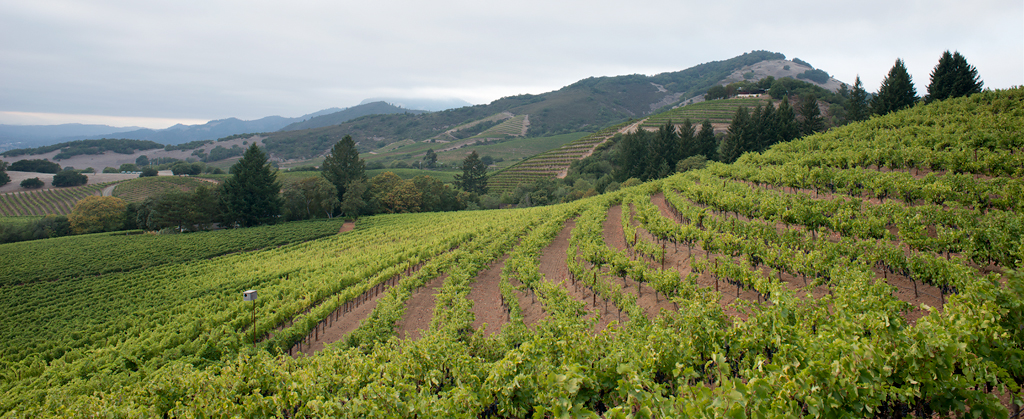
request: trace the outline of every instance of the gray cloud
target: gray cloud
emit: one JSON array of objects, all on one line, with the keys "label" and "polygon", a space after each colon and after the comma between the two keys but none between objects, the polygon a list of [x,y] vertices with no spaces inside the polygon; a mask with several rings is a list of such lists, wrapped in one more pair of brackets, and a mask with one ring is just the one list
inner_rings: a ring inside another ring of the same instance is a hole
[{"label": "gray cloud", "polygon": [[847,1],[711,2],[652,0],[628,3],[601,1],[528,1],[497,3],[461,1],[405,2],[137,1],[0,0],[0,111],[211,119],[233,116],[251,119],[274,114],[294,116],[333,106],[351,106],[370,96],[456,96],[480,104],[508,95],[549,91],[586,77],[681,70],[704,62],[729,58],[754,49],[766,49],[801,58],[851,84],[858,73],[869,90],[875,90],[897,57],[904,58],[922,95],[931,69],[944,49],[960,50],[979,70],[988,87],[1003,88],[1021,84],[1024,74],[1024,5],[1019,1],[974,1],[969,6],[953,1]]}]

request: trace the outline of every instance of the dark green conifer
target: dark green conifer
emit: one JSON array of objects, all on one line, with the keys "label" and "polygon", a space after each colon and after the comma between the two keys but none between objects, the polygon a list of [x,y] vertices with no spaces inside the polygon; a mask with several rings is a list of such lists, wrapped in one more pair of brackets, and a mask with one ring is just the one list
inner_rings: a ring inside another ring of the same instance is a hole
[{"label": "dark green conifer", "polygon": [[241,160],[234,164],[230,170],[231,176],[222,184],[222,195],[226,211],[225,218],[226,224],[244,227],[274,223],[280,217],[283,204],[280,194],[281,184],[276,177],[276,171],[268,162],[267,156],[254,142],[246,151]]},{"label": "dark green conifer", "polygon": [[909,107],[914,105],[919,99],[911,78],[902,60],[899,58],[883,81],[881,86],[877,95],[872,103],[872,112],[878,115],[883,115]]},{"label": "dark green conifer", "polygon": [[928,93],[927,101],[943,100],[949,98],[959,97],[981,92],[983,84],[975,67],[967,63],[966,59],[958,52],[951,54],[947,49],[940,58],[938,63],[931,73],[930,82],[927,88]]}]

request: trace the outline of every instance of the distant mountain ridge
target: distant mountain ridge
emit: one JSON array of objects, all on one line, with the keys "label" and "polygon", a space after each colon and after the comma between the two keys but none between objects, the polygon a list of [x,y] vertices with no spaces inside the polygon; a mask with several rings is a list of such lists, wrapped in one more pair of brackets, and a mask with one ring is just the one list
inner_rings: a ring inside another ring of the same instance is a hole
[{"label": "distant mountain ridge", "polygon": [[529,125],[527,136],[536,137],[597,130],[633,118],[641,118],[669,108],[697,95],[702,95],[709,88],[724,81],[738,70],[766,61],[786,60],[784,54],[767,51],[753,51],[729,59],[701,64],[684,70],[648,76],[639,74],[606,77],[590,77],[551,92],[504,97],[490,103],[422,114],[407,113],[384,115],[369,115],[339,124],[276,132],[269,135],[264,143],[271,154],[282,159],[307,159],[319,156],[345,135],[351,135],[361,152],[368,152],[397,141],[408,140],[418,141],[443,140],[435,137],[453,128],[505,112],[514,115],[528,115]]},{"label": "distant mountain ridge", "polygon": [[331,113],[319,115],[306,120],[291,123],[275,131],[291,131],[323,127],[341,124],[348,121],[367,115],[382,115],[400,113],[421,114],[427,112],[424,110],[415,110],[407,109],[390,104],[383,101],[364,103],[356,106],[344,109]]}]

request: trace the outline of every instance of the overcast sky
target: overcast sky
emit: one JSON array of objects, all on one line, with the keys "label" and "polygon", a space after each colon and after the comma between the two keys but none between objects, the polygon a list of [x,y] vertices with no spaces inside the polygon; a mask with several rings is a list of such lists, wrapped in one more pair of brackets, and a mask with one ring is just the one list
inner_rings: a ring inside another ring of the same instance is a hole
[{"label": "overcast sky", "polygon": [[0,124],[99,123],[163,128],[177,122],[191,124],[229,117],[249,120],[271,115],[293,117],[330,107],[349,107],[368,97],[456,97],[478,104],[515,94],[551,92],[585,77],[678,71],[706,62],[726,59],[754,50],[768,50],[799,58],[850,84],[859,73],[868,91],[875,91],[897,58],[903,58],[921,95],[925,94],[930,72],[944,50],[959,50],[978,69],[986,87],[999,89],[1024,84],[1024,0],[963,0],[745,1],[640,0],[636,1],[392,1],[50,0],[0,0]]}]

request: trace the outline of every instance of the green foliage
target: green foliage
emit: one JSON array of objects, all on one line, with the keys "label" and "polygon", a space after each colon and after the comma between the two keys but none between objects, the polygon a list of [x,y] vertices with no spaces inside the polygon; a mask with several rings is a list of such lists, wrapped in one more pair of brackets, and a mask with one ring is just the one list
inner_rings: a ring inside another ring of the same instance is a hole
[{"label": "green foliage", "polygon": [[284,197],[285,218],[289,220],[300,220],[323,217],[328,218],[333,217],[335,210],[341,205],[335,186],[320,176],[312,176],[290,184],[285,188]]},{"label": "green foliage", "polygon": [[120,166],[118,170],[120,171],[118,172],[136,172],[138,171],[138,167],[134,164],[129,163],[125,163]]},{"label": "green foliage", "polygon": [[884,79],[871,105],[873,113],[877,115],[883,115],[912,106],[918,101],[918,97],[910,75],[901,59],[897,59],[895,64]]},{"label": "green foliage", "polygon": [[203,160],[206,162],[211,162],[224,160],[232,157],[241,156],[244,152],[244,150],[236,144],[230,148],[226,148],[219,145],[215,146]]},{"label": "green foliage", "polygon": [[360,158],[354,142],[351,136],[346,135],[334,145],[322,164],[321,172],[323,177],[336,187],[338,197],[345,197],[347,185],[352,182],[362,180],[366,178],[365,171],[365,162]]},{"label": "green foliage", "polygon": [[6,171],[8,164],[6,161],[0,161],[0,186],[5,185],[11,181],[9,176]]},{"label": "green foliage", "polygon": [[809,135],[824,130],[825,124],[822,118],[817,97],[812,94],[807,94],[800,97],[799,109],[798,113],[800,117],[800,131],[801,135]]},{"label": "green foliage", "polygon": [[150,163],[148,157],[145,155],[140,155],[136,160],[136,165],[142,167],[148,166]]},{"label": "green foliage", "polygon": [[62,170],[59,164],[45,159],[33,159],[31,160],[20,160],[10,165],[10,170],[27,172],[50,173],[56,174]]},{"label": "green foliage", "polygon": [[83,199],[77,203],[68,218],[71,228],[76,234],[80,234],[115,231],[122,229],[124,224],[124,214],[127,206],[127,202],[115,197],[91,196]]},{"label": "green foliage", "polygon": [[192,231],[204,231],[210,229],[215,221],[221,219],[224,211],[220,192],[220,188],[210,188],[205,184],[201,184],[192,191],[184,191],[172,188],[155,197],[150,197],[138,204],[130,204],[129,211],[135,214],[127,222],[134,224],[134,228],[156,231],[172,228],[177,232]]},{"label": "green foliage", "polygon": [[852,122],[862,121],[867,119],[870,115],[869,100],[869,96],[863,87],[863,85],[858,74],[853,89],[850,94],[850,98],[847,107],[847,118]]},{"label": "green foliage", "polygon": [[[71,234],[71,227],[67,217],[60,215],[48,215],[45,217],[0,217],[0,244],[43,239],[66,236]],[[12,222],[10,218],[28,218],[28,220]]]},{"label": "green foliage", "polygon": [[34,178],[30,178],[23,180],[20,184],[21,188],[36,189],[42,188],[45,184],[40,178],[36,177]]},{"label": "green foliage", "polygon": [[702,155],[694,155],[682,160],[678,161],[676,168],[676,172],[687,172],[687,171],[703,169],[707,164],[707,159]]},{"label": "green foliage", "polygon": [[154,177],[159,175],[157,174],[159,174],[157,169],[152,167],[145,167],[141,172],[139,176],[140,178],[145,177]]},{"label": "green foliage", "polygon": [[823,84],[828,82],[830,78],[829,74],[823,70],[817,69],[811,69],[797,75],[797,79],[805,79],[810,80],[816,83]]},{"label": "green foliage", "polygon": [[21,149],[9,150],[1,154],[6,157],[15,157],[23,155],[31,155],[48,153],[53,151],[60,150],[58,154],[54,156],[54,160],[61,160],[84,154],[101,154],[106,151],[111,151],[122,154],[132,154],[136,151],[164,148],[164,146],[152,141],[121,139],[100,139],[96,140],[80,140],[29,149]]},{"label": "green foliage", "polygon": [[254,142],[246,151],[242,159],[232,166],[230,171],[232,176],[222,184],[221,195],[224,201],[225,213],[224,217],[227,225],[236,225],[242,227],[249,227],[264,224],[272,224],[276,222],[282,211],[282,201],[280,196],[281,184],[276,178],[275,172],[269,163],[267,156]]},{"label": "green foliage", "polygon": [[982,92],[983,83],[975,67],[967,63],[966,59],[958,51],[952,54],[947,50],[942,55],[930,76],[930,82],[927,88],[928,94],[927,101],[939,100],[970,95]]},{"label": "green foliage", "polygon": [[455,175],[455,186],[465,191],[474,194],[482,195],[487,193],[487,166],[483,164],[475,150],[464,159],[462,166],[462,175]]},{"label": "green foliage", "polygon": [[74,170],[63,170],[54,175],[52,182],[52,185],[58,187],[70,187],[83,185],[88,182],[88,177],[85,175]]},{"label": "green foliage", "polygon": [[175,145],[169,145],[163,146],[164,150],[167,151],[188,150],[197,149],[208,144],[214,143],[214,140],[196,140],[198,141],[193,141]]}]

